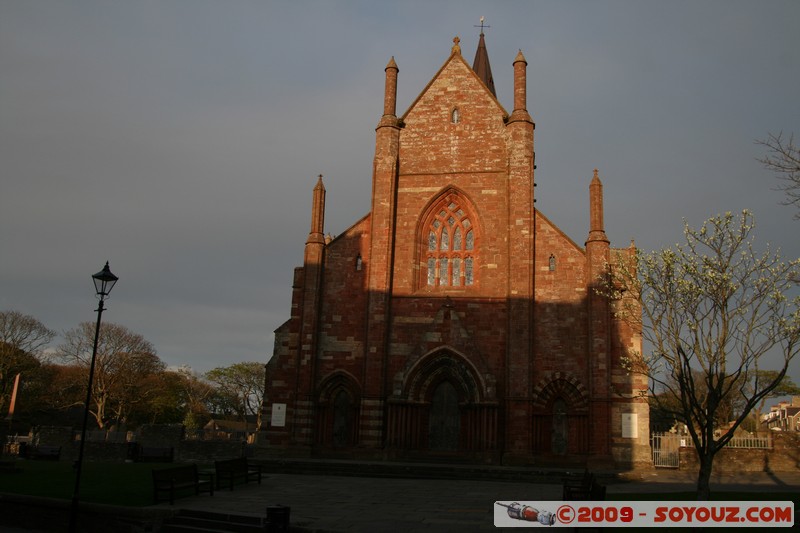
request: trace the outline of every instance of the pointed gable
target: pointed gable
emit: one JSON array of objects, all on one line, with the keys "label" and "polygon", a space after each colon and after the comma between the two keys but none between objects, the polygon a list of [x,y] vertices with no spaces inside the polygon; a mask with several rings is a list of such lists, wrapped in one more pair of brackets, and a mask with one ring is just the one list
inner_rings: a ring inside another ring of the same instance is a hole
[{"label": "pointed gable", "polygon": [[[400,149],[401,173],[501,171],[505,169],[506,157],[505,120],[508,114],[500,103],[461,55],[459,47],[454,46],[452,54],[402,117],[404,127],[401,133]],[[415,157],[403,158],[407,154],[425,154],[425,158]]]}]

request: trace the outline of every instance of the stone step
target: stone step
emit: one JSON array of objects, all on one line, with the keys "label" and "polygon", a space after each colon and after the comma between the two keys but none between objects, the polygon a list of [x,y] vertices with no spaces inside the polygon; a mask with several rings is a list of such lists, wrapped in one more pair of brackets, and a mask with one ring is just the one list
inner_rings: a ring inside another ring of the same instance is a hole
[{"label": "stone step", "polygon": [[[371,462],[339,460],[305,459],[275,458],[254,460],[253,462],[261,464],[265,472],[291,474],[330,475],[368,477],[426,479],[453,479],[507,481],[529,481],[533,483],[547,483],[560,484],[565,477],[582,473],[585,467],[564,468],[520,467],[429,463]],[[596,478],[601,479],[606,484],[615,480],[617,475],[613,472],[593,472]]]},{"label": "stone step", "polygon": [[182,509],[174,516],[165,521],[159,531],[163,533],[203,532],[208,533],[263,533],[265,529],[265,518],[254,516],[235,515],[226,513],[220,513]]}]

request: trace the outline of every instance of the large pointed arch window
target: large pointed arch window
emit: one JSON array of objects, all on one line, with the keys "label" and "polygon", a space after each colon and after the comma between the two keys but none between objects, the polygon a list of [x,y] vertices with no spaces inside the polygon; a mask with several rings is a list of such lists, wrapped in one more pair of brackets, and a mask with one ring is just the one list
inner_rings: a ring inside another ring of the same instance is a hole
[{"label": "large pointed arch window", "polygon": [[477,239],[474,218],[470,213],[466,203],[455,191],[447,194],[443,200],[435,204],[426,219],[426,223],[423,229],[426,235],[424,242],[423,265],[425,273],[423,285],[430,288],[441,287],[449,287],[458,288],[471,286],[476,283],[476,263]]}]

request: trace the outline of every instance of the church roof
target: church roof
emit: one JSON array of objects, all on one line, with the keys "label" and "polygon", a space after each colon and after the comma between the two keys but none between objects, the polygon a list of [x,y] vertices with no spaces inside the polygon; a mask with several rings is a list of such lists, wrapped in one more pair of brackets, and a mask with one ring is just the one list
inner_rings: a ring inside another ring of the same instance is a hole
[{"label": "church roof", "polygon": [[477,75],[495,97],[496,97],[496,93],[492,75],[483,32],[481,30],[479,42],[472,68]]}]

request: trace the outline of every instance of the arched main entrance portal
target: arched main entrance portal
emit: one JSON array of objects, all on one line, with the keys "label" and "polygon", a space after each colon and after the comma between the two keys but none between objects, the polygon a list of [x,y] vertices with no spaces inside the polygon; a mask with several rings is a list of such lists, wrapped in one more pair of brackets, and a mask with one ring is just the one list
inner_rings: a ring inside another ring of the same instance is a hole
[{"label": "arched main entrance portal", "polygon": [[403,456],[409,452],[413,455],[429,453],[466,454],[495,450],[497,445],[497,419],[498,405],[491,393],[474,366],[467,358],[453,350],[443,348],[419,358],[408,365],[405,371],[397,376],[395,394],[388,400],[387,446]]}]

